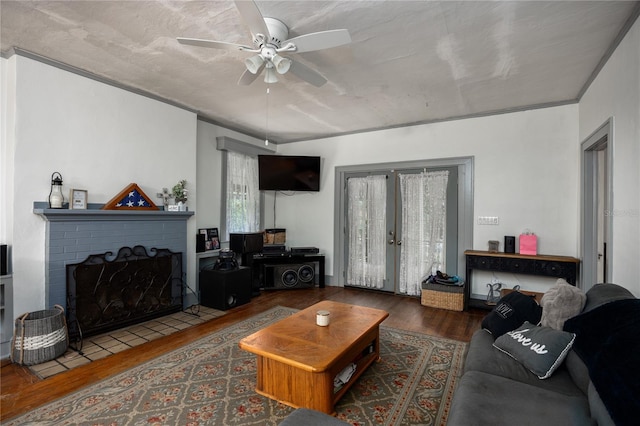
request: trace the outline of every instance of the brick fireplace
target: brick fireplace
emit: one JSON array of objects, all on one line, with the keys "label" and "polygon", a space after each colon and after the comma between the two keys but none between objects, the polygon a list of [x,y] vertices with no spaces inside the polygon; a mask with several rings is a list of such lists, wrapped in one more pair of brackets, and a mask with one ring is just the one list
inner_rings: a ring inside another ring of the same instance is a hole
[{"label": "brick fireplace", "polygon": [[100,210],[101,205],[91,205],[85,210],[49,209],[47,203],[35,202],[34,213],[40,215],[46,222],[45,249],[45,299],[46,306],[60,305],[67,306],[67,286],[66,273],[67,265],[82,263],[90,256],[109,252],[118,253],[121,248],[141,246],[151,253],[156,249],[166,249],[175,253],[182,253],[182,271],[186,271],[187,231],[187,221],[195,212],[179,212],[136,210],[128,211]]}]

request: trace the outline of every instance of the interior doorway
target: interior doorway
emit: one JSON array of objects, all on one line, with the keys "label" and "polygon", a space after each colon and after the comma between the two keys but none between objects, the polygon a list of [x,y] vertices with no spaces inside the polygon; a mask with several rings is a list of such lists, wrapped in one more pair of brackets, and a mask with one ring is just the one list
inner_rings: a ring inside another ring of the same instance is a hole
[{"label": "interior doorway", "polygon": [[582,142],[582,184],[581,193],[582,197],[581,216],[581,253],[582,263],[581,288],[587,292],[595,283],[610,282],[611,278],[612,257],[611,253],[612,247],[611,241],[612,231],[612,206],[613,136],[613,118],[611,118]]}]

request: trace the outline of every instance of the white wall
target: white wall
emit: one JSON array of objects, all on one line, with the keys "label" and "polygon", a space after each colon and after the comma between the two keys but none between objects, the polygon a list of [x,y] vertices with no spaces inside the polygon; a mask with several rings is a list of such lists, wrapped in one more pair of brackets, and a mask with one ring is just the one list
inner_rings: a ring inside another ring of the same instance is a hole
[{"label": "white wall", "polygon": [[217,150],[217,142],[216,138],[224,136],[261,147],[264,143],[261,139],[252,138],[237,132],[200,120],[197,124],[197,178],[199,189],[197,209],[197,228],[222,228],[221,218],[222,182],[226,178],[223,174],[222,165],[223,151]]},{"label": "white wall", "polygon": [[[453,157],[474,156],[475,172],[474,203],[474,216],[499,216],[499,226],[474,225],[473,246],[466,249],[488,250],[487,241],[494,239],[503,242],[505,235],[518,235],[527,228],[539,235],[539,253],[572,256],[578,255],[578,228],[579,154],[577,127],[578,105],[569,105],[493,116],[387,130],[284,145],[279,145],[278,154],[320,155],[322,159],[321,191],[317,193],[297,193],[291,196],[277,195],[277,225],[287,229],[287,241],[288,245],[317,246],[327,255],[327,270],[330,275],[333,267],[334,172],[335,166],[396,162]],[[520,283],[523,288],[543,291],[556,280],[502,273],[495,276],[510,287]],[[491,274],[475,273],[472,294],[486,294],[486,283],[492,279]],[[333,280],[333,284],[344,284],[339,280]]]},{"label": "white wall", "polygon": [[[9,105],[15,101],[15,120],[7,125],[7,135],[3,135],[3,151],[15,151],[14,159],[2,158],[2,167],[13,167],[13,182],[8,182],[14,197],[5,195],[13,220],[7,222],[7,235],[12,237],[14,301],[14,314],[45,308],[45,221],[33,213],[33,201],[45,201],[49,193],[51,174],[58,170],[63,176],[65,198],[71,188],[88,189],[89,203],[105,203],[133,181],[151,198],[164,187],[171,188],[179,179],[186,179],[192,207],[197,205],[196,189],[196,115],[191,112],[110,86],[24,57],[12,56],[5,67],[9,79],[15,78],[14,94],[7,95]],[[194,252],[187,252],[187,275],[189,283],[194,284],[195,270]],[[188,247],[195,247],[196,221],[193,217],[188,223]]]},{"label": "white wall", "polygon": [[15,60],[6,60],[0,57],[0,105],[2,113],[0,115],[0,221],[0,242],[8,244],[11,252],[10,244],[13,240],[13,229],[10,225],[13,221],[13,213],[10,202],[13,196],[13,179],[14,137],[12,129],[15,121]]},{"label": "white wall", "polygon": [[610,144],[613,157],[613,204],[612,219],[613,223],[612,248],[612,281],[631,290],[635,296],[640,297],[640,197],[640,31],[640,20],[637,20],[583,97],[579,105],[579,142],[583,141],[609,118],[613,117],[613,139]]}]

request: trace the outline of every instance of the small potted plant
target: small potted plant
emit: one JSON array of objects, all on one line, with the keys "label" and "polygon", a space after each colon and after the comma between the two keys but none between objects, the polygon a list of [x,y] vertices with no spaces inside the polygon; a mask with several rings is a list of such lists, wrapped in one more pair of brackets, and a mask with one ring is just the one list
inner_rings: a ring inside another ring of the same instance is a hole
[{"label": "small potted plant", "polygon": [[172,189],[172,194],[178,206],[180,211],[186,211],[187,207],[186,205],[188,197],[188,190],[185,188],[186,184],[186,180],[180,180]]}]

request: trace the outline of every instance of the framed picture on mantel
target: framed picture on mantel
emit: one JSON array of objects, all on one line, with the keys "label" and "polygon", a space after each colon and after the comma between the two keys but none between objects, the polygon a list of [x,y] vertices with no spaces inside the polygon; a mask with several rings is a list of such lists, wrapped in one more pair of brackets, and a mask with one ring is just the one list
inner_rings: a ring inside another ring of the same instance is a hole
[{"label": "framed picture on mantel", "polygon": [[72,209],[87,209],[87,205],[88,194],[87,190],[75,189],[71,189],[70,193],[70,197],[69,208]]}]

